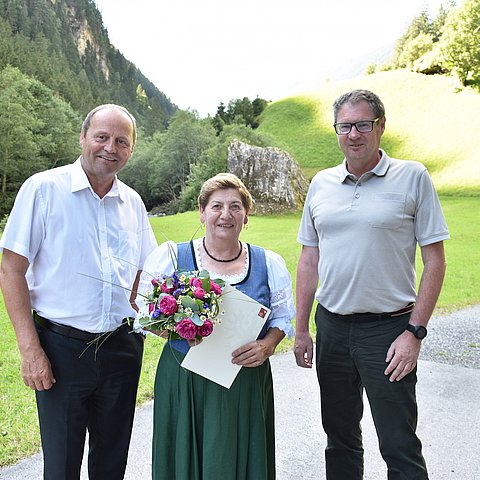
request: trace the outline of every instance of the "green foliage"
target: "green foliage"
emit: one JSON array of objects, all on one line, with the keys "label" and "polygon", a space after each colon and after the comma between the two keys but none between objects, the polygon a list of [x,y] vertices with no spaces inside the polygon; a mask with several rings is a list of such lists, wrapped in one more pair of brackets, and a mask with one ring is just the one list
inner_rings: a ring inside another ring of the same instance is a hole
[{"label": "green foliage", "polygon": [[0,167],[1,185],[0,216],[7,214],[11,209],[15,195],[24,179],[36,172],[71,162],[78,154],[78,140],[80,120],[78,116],[67,103],[55,96],[53,92],[38,81],[24,75],[17,68],[7,67],[0,71],[0,126]]},{"label": "green foliage", "polygon": [[426,53],[432,50],[433,46],[433,36],[430,34],[421,32],[409,41],[405,43],[404,47],[398,59],[399,63],[411,69],[416,61]]},{"label": "green foliage", "polygon": [[17,67],[24,73],[37,79],[53,90],[83,116],[97,104],[110,102],[122,104],[129,109],[150,136],[157,130],[164,130],[177,107],[161,92],[130,62],[117,50],[111,46],[99,12],[93,0],[61,0],[54,2],[47,0],[9,0],[0,11],[0,70],[8,64]]},{"label": "green foliage", "polygon": [[205,152],[214,146],[217,140],[214,129],[208,119],[199,119],[195,113],[184,111],[178,111],[173,117],[167,132],[155,134],[151,139],[145,139],[136,152],[134,157],[120,174],[120,178],[141,193],[148,210],[154,209],[155,213],[176,213],[180,208],[179,196],[186,187],[189,178],[192,172],[203,160]]},{"label": "green foliage", "polygon": [[420,14],[413,19],[406,32],[396,43],[392,63],[397,68],[404,68],[412,64],[418,57],[412,59],[412,53],[416,52],[419,49],[408,44],[415,42],[420,35],[431,37],[431,23],[427,12],[424,9]]},{"label": "green foliage", "polygon": [[238,124],[226,125],[212,146],[203,152],[198,163],[191,166],[191,171],[186,186],[182,190],[179,201],[179,211],[185,211],[195,209],[197,205],[197,199],[201,186],[204,181],[218,173],[227,171],[228,147],[232,140],[236,139],[252,145],[261,146],[266,146],[270,144],[271,140],[265,135],[247,126]]},{"label": "green foliage", "polygon": [[445,66],[456,73],[461,83],[465,86],[468,82],[480,84],[480,0],[465,0],[461,6],[453,9],[445,20],[444,31],[441,41],[441,48],[444,58]]},{"label": "green foliage", "polygon": [[248,126],[254,129],[258,127],[259,123],[259,117],[269,102],[259,97],[257,97],[251,102],[247,96],[242,99],[233,99],[229,101],[227,109],[222,101],[218,106],[216,115],[212,118],[212,124],[217,132],[217,135],[221,133],[225,125],[238,124]]}]

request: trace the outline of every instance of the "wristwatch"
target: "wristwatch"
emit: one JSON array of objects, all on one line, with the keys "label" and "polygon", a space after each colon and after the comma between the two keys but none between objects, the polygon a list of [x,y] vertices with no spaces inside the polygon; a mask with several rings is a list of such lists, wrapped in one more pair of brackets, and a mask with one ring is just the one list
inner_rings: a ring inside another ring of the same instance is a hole
[{"label": "wristwatch", "polygon": [[409,324],[408,324],[406,328],[406,330],[407,330],[413,334],[416,338],[421,340],[425,338],[427,335],[427,331],[426,327],[422,326],[417,326]]}]

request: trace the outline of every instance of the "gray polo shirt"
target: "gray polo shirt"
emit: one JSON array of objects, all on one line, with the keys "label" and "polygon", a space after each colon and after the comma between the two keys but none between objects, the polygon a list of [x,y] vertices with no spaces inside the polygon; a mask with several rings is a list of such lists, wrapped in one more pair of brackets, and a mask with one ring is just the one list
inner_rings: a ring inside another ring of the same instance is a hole
[{"label": "gray polo shirt", "polygon": [[318,172],[312,180],[307,196],[297,239],[301,245],[319,247],[320,259],[318,269],[320,284],[315,296],[316,300],[330,311],[340,314],[371,312],[378,313],[398,310],[416,299],[415,255],[417,242],[421,247],[450,238],[435,188],[425,166],[418,162],[399,160],[388,157],[381,149],[381,160],[372,171],[366,173],[358,179],[347,171],[345,159],[341,165]]}]

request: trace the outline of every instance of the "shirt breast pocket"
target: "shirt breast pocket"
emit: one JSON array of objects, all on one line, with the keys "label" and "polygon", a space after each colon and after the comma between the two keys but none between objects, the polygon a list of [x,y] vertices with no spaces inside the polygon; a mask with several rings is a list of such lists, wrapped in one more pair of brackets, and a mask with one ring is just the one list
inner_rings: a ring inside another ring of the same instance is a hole
[{"label": "shirt breast pocket", "polygon": [[125,267],[129,267],[133,268],[138,266],[138,236],[136,232],[129,231],[123,230],[118,230],[118,257]]},{"label": "shirt breast pocket", "polygon": [[369,213],[369,225],[374,228],[397,229],[401,227],[405,214],[406,196],[404,193],[390,192],[378,193],[373,195],[372,208]]}]

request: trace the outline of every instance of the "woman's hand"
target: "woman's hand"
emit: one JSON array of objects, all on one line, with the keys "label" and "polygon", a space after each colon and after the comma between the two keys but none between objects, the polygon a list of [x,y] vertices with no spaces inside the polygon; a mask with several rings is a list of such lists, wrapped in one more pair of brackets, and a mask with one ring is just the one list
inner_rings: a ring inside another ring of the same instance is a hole
[{"label": "woman's hand", "polygon": [[269,329],[264,338],[246,344],[235,350],[232,354],[232,363],[247,367],[257,367],[263,364],[267,358],[273,354],[276,347],[284,337],[286,333],[275,327]]},{"label": "woman's hand", "polygon": [[256,367],[262,365],[267,358],[273,354],[275,347],[262,339],[244,345],[236,350],[232,354],[232,363],[247,367]]},{"label": "woman's hand", "polygon": [[194,338],[196,339],[188,340],[188,344],[191,348],[192,347],[199,345],[203,340],[203,338],[198,339]]}]

